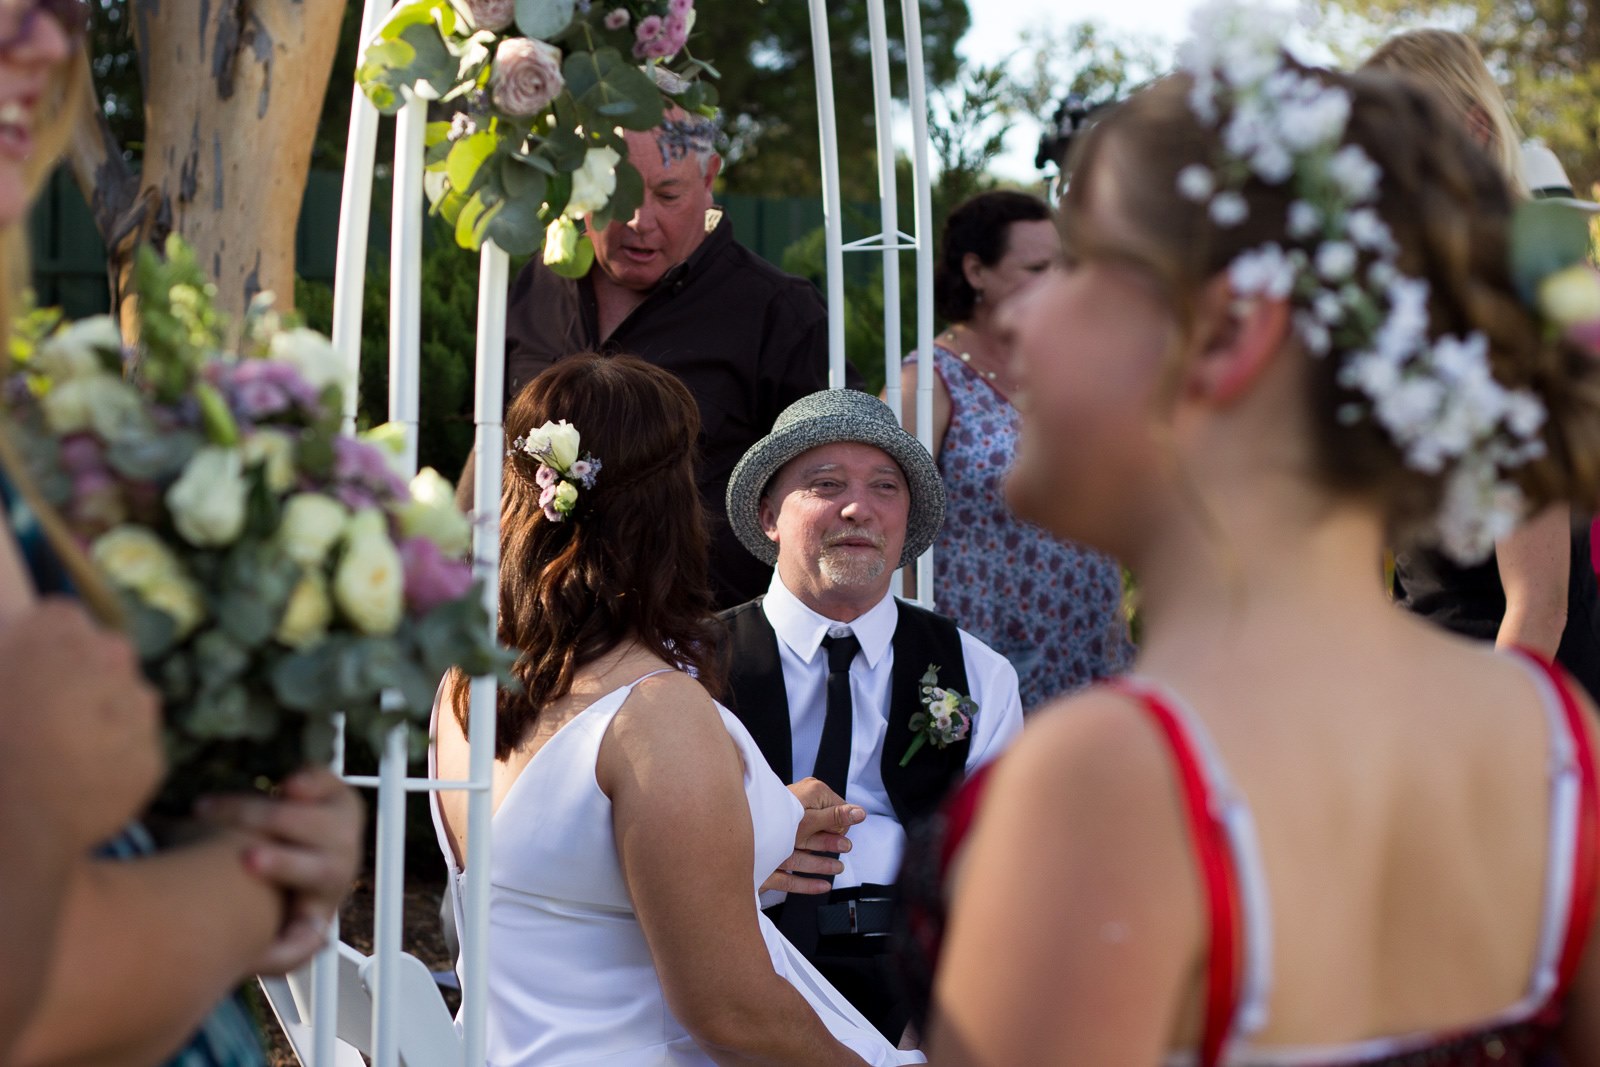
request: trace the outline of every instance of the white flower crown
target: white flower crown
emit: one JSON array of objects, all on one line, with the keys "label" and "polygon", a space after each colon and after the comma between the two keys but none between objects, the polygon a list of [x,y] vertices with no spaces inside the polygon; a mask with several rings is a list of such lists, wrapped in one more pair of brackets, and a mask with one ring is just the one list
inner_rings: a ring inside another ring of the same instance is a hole
[{"label": "white flower crown", "polygon": [[1241,190],[1253,179],[1272,186],[1289,185],[1294,194],[1285,224],[1290,246],[1271,242],[1237,256],[1228,270],[1236,296],[1293,300],[1295,333],[1313,357],[1345,352],[1337,381],[1365,399],[1345,404],[1336,415],[1348,425],[1370,416],[1387,432],[1410,468],[1446,479],[1434,530],[1440,548],[1461,563],[1481,561],[1526,511],[1523,495],[1502,473],[1544,454],[1545,405],[1529,391],[1507,389],[1491,374],[1488,340],[1481,332],[1429,338],[1428,281],[1407,276],[1398,269],[1399,246],[1375,207],[1382,170],[1359,145],[1343,143],[1352,104],[1348,92],[1300,69],[1282,44],[1292,25],[1289,13],[1230,0],[1216,0],[1195,12],[1192,37],[1180,50],[1180,65],[1192,79],[1189,104],[1202,123],[1219,129],[1222,144],[1209,165],[1193,164],[1178,173],[1178,194],[1206,206],[1212,222],[1227,229],[1245,222],[1250,207]]}]

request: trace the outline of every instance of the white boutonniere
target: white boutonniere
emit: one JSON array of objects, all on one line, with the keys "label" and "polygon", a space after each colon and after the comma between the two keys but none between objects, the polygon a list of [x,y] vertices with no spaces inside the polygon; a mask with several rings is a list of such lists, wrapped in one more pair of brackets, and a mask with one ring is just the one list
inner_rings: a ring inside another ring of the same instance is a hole
[{"label": "white boutonniere", "polygon": [[903,768],[923,746],[930,743],[936,748],[942,749],[967,737],[979,708],[976,702],[955,690],[938,686],[938,666],[930,664],[920,681],[921,699],[924,709],[912,715],[908,724],[914,736],[899,764]]}]

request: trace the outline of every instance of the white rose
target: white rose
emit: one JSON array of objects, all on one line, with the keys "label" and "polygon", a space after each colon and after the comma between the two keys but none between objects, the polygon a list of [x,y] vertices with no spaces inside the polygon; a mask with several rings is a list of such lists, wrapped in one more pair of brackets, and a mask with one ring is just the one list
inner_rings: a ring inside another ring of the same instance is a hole
[{"label": "white rose", "polygon": [[179,534],[190,543],[200,547],[212,547],[230,544],[239,536],[244,524],[247,486],[243,476],[243,461],[239,449],[208,446],[199,450],[189,462],[179,479],[168,489],[165,500]]},{"label": "white rose", "polygon": [[140,593],[162,583],[172,581],[181,575],[181,566],[175,556],[153,531],[141,526],[123,525],[106,532],[94,541],[90,549],[91,556],[113,583],[123,588]]},{"label": "white rose", "polygon": [[326,337],[311,329],[299,327],[273,335],[269,351],[269,358],[292,365],[298,370],[307,383],[320,392],[328,386],[342,383],[345,372],[343,358]]},{"label": "white rose", "polygon": [[456,505],[453,485],[433,468],[423,468],[410,482],[410,500],[396,511],[402,534],[407,537],[420,536],[432,541],[446,556],[461,556],[469,549],[471,537],[471,522]]},{"label": "white rose", "polygon": [[277,536],[278,542],[290,557],[307,569],[319,567],[345,530],[347,514],[345,506],[333,497],[318,493],[305,492],[294,495],[287,501]]},{"label": "white rose", "polygon": [[580,168],[572,174],[572,190],[564,214],[574,218],[602,209],[609,201],[616,188],[616,168],[622,159],[618,152],[608,146],[589,149]]},{"label": "white rose", "polygon": [[508,115],[527,117],[539,114],[565,88],[561,69],[562,56],[559,49],[546,42],[524,37],[511,37],[502,40],[496,49],[490,80],[490,89],[494,105]]},{"label": "white rose", "polygon": [[101,351],[118,352],[121,348],[121,336],[115,323],[108,316],[95,316],[67,326],[42,343],[36,357],[41,371],[56,382],[63,382],[76,378],[109,373],[100,356]]},{"label": "white rose", "polygon": [[108,439],[117,437],[127,428],[141,424],[144,420],[143,404],[138,394],[122,380],[108,374],[69,379],[54,385],[40,399],[46,422],[54,433],[61,435],[90,430]]},{"label": "white rose", "polygon": [[243,440],[240,448],[245,466],[263,465],[266,487],[274,494],[281,494],[288,491],[295,482],[294,441],[290,436],[280,431],[262,428],[255,431]]},{"label": "white rose", "polygon": [[546,424],[547,440],[552,450],[552,457],[555,465],[565,472],[578,457],[580,445],[580,435],[578,430],[564,419],[554,424]]},{"label": "white rose", "polygon": [[192,633],[205,617],[205,607],[203,597],[198,587],[187,575],[180,574],[172,580],[160,583],[140,593],[141,600],[149,607],[168,615],[174,622],[177,636],[181,639]]},{"label": "white rose", "polygon": [[1539,307],[1545,316],[1561,326],[1567,326],[1600,320],[1600,274],[1587,265],[1578,264],[1551,275],[1541,282],[1538,292]]},{"label": "white rose", "polygon": [[398,553],[388,535],[382,514],[371,509],[357,513],[347,528],[347,546],[334,576],[333,595],[340,610],[363,634],[390,635],[398,626],[403,612],[403,566]]},{"label": "white rose", "polygon": [[328,595],[326,582],[320,571],[311,570],[304,573],[292,592],[275,633],[276,640],[297,650],[313,643],[323,637],[332,618],[332,604]]}]

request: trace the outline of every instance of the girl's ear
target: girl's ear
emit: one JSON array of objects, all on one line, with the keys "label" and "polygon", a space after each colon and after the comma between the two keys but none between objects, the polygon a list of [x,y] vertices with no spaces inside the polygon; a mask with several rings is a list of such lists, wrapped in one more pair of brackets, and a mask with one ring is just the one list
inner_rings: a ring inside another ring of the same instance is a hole
[{"label": "girl's ear", "polygon": [[963,275],[969,286],[981,297],[983,289],[981,274],[984,265],[980,257],[975,253],[968,252],[962,257],[962,267]]},{"label": "girl's ear", "polygon": [[1289,334],[1291,318],[1288,299],[1257,296],[1241,298],[1235,295],[1226,273],[1213,280],[1202,293],[1197,307],[1197,354],[1185,371],[1184,394],[1220,407],[1229,406],[1250,390],[1281,349]]}]

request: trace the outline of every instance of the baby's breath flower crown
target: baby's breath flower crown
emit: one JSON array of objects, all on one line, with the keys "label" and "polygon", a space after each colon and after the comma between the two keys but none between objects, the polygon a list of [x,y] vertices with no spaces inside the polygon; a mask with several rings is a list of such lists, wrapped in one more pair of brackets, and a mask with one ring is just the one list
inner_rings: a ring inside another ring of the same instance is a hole
[{"label": "baby's breath flower crown", "polygon": [[1399,269],[1399,245],[1377,209],[1382,170],[1358,144],[1343,143],[1353,103],[1348,92],[1301,67],[1283,49],[1292,15],[1230,0],[1217,0],[1196,12],[1193,35],[1180,52],[1180,64],[1193,81],[1188,104],[1202,123],[1221,134],[1209,164],[1192,164],[1178,173],[1178,195],[1205,206],[1211,220],[1222,229],[1238,226],[1250,216],[1244,189],[1251,180],[1292,191],[1283,243],[1270,242],[1238,255],[1228,270],[1237,297],[1291,300],[1296,336],[1314,359],[1340,352],[1339,382],[1354,396],[1336,414],[1347,425],[1371,418],[1385,431],[1409,468],[1443,478],[1443,494],[1432,532],[1441,550],[1463,564],[1481,560],[1525,513],[1525,497],[1505,473],[1544,455],[1545,405],[1530,391],[1507,388],[1493,377],[1485,334],[1437,335],[1430,328],[1428,280],[1408,276]]}]

